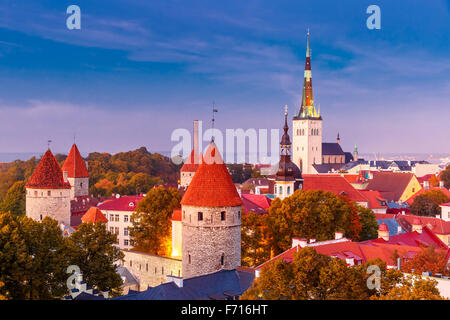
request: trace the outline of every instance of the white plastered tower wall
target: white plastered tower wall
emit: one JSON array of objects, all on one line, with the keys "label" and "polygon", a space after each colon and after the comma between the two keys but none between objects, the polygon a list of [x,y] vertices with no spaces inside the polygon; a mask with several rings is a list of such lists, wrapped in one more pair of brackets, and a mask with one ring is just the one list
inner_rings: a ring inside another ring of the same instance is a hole
[{"label": "white plastered tower wall", "polygon": [[313,174],[315,171],[312,166],[314,164],[322,164],[322,119],[294,119],[293,122],[293,162],[301,169],[303,174]]},{"label": "white plastered tower wall", "polygon": [[40,222],[43,218],[47,216],[56,220],[60,223],[70,226],[70,219],[71,215],[70,208],[70,189],[44,189],[26,188],[26,216]]}]

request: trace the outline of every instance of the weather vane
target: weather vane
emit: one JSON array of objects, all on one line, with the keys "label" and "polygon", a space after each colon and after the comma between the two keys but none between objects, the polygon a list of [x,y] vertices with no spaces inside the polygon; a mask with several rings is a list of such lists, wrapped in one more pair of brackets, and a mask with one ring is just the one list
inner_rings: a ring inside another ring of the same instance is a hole
[{"label": "weather vane", "polygon": [[212,142],[214,142],[214,129],[215,117],[215,113],[218,112],[218,109],[215,109],[215,102],[213,101],[212,117],[212,131],[213,133],[212,138]]},{"label": "weather vane", "polygon": [[50,149],[50,145],[52,141],[53,140],[49,140],[47,141],[48,147],[49,151]]}]

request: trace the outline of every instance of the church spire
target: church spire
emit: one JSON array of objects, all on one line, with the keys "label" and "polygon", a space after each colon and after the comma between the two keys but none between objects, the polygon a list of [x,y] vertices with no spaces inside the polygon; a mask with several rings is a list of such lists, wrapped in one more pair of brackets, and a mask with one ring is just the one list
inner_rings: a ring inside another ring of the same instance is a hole
[{"label": "church spire", "polygon": [[309,38],[309,28],[307,34],[307,41],[306,54],[304,76],[304,82],[303,89],[301,106],[299,114],[298,113],[297,118],[320,118],[320,113],[317,112],[314,105],[313,92],[312,87],[311,64],[311,54]]}]

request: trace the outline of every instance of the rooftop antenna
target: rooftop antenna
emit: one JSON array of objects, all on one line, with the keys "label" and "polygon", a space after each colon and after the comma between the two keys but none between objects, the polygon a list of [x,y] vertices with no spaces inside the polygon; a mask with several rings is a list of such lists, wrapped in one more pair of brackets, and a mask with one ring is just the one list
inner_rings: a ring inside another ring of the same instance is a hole
[{"label": "rooftop antenna", "polygon": [[[216,112],[218,112],[218,109],[215,109],[215,102],[213,101],[212,117],[212,132],[214,132],[215,115]],[[213,133],[211,142],[214,142],[214,133]]]}]

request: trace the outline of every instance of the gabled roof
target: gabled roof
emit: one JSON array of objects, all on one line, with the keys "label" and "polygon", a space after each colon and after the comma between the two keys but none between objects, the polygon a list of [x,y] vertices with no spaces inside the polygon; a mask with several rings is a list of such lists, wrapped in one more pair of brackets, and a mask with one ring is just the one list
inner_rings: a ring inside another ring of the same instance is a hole
[{"label": "gabled roof", "polygon": [[242,201],[239,195],[228,171],[225,165],[217,147],[212,141],[206,151],[205,155],[194,176],[181,201],[181,205],[212,207],[219,207],[238,206],[242,205]]},{"label": "gabled roof", "polygon": [[106,201],[98,205],[99,210],[123,211],[134,212],[138,203],[145,197],[141,196],[122,196],[122,197],[109,200]]},{"label": "gabled roof", "polygon": [[225,299],[230,296],[240,296],[250,287],[254,279],[254,273],[243,271],[239,270],[223,270],[213,273],[183,280],[183,286],[179,287],[173,282],[164,283],[158,286],[150,288],[144,291],[115,298],[112,300],[204,300]]},{"label": "gabled roof", "polygon": [[73,144],[68,156],[63,165],[62,170],[63,172],[66,171],[68,172],[68,178],[84,178],[89,177],[89,175],[85,162],[81,156],[81,155],[76,145],[77,144]]},{"label": "gabled roof", "polygon": [[379,191],[382,196],[389,201],[398,201],[408,185],[414,176],[412,173],[388,172],[373,172],[373,178],[369,180],[369,183],[366,189]]},{"label": "gabled roof", "polygon": [[383,198],[379,192],[378,191],[364,190],[359,190],[359,192],[363,194],[369,201],[369,208],[374,209],[378,209],[387,208],[387,200]]},{"label": "gabled roof", "polygon": [[422,226],[427,226],[430,230],[436,234],[445,235],[450,235],[450,221],[446,221],[442,219],[434,217],[420,216],[409,214],[403,215],[397,215],[396,219],[400,222],[404,222],[402,224],[406,229],[411,230],[412,225],[415,219],[418,219]]},{"label": "gabled roof", "polygon": [[108,220],[101,211],[101,210],[96,207],[91,207],[83,216],[81,219],[81,221],[85,223],[90,222],[90,223],[103,222],[105,223],[109,221]]},{"label": "gabled roof", "polygon": [[247,194],[241,194],[243,205],[245,212],[254,212],[258,214],[262,214],[267,213],[271,204],[272,200],[273,199],[271,199],[265,195]]},{"label": "gabled roof", "polygon": [[368,199],[360,192],[356,189],[343,177],[339,175],[314,175],[304,174],[303,189],[306,190],[320,190],[329,191],[337,195],[342,195],[347,196],[351,200],[357,202],[368,202]]},{"label": "gabled roof", "polygon": [[71,187],[68,182],[64,182],[63,175],[60,167],[57,161],[52,153],[49,148],[46,152],[39,163],[36,167],[33,173],[29,179],[26,185],[27,188],[44,189],[70,189]]},{"label": "gabled roof", "polygon": [[329,143],[323,142],[322,145],[322,155],[345,155],[344,151],[342,149],[339,143]]}]

